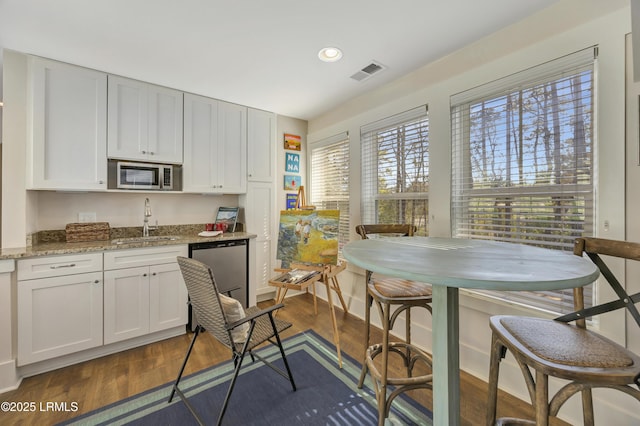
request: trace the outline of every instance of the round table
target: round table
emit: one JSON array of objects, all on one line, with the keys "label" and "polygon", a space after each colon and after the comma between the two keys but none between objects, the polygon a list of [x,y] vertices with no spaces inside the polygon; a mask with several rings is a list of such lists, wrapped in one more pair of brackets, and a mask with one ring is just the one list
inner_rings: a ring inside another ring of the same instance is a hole
[{"label": "round table", "polygon": [[399,237],[358,240],[349,243],[343,248],[342,255],[353,264],[367,270],[386,275],[433,284],[433,407],[434,425],[459,425],[459,323],[458,288],[498,290],[526,290],[533,291],[566,289],[587,285],[595,281],[599,275],[599,270],[590,260],[569,253],[518,244],[481,240],[426,237]]}]

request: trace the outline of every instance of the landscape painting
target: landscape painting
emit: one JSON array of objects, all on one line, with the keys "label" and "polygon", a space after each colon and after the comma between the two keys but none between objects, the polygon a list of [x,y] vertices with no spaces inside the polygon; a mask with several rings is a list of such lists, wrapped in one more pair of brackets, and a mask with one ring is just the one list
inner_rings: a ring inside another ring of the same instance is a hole
[{"label": "landscape painting", "polygon": [[282,260],[282,268],[288,268],[290,263],[300,263],[322,265],[336,265],[338,258],[338,244],[339,210],[286,210],[280,212],[280,219],[277,252],[277,259]]}]

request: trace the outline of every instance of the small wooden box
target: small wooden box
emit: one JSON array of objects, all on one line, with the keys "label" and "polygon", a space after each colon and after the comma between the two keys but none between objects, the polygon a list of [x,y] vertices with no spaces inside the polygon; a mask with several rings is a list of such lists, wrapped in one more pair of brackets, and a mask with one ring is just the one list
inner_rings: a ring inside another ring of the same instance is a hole
[{"label": "small wooden box", "polygon": [[110,240],[110,227],[108,222],[91,222],[89,223],[71,223],[66,225],[66,242],[82,242],[93,241]]}]

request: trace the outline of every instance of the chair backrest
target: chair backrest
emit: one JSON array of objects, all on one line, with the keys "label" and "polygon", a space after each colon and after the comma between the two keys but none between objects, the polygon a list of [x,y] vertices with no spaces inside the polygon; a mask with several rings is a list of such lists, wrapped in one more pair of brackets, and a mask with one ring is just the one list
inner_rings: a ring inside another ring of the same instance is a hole
[{"label": "chair backrest", "polygon": [[640,328],[640,313],[635,305],[640,301],[640,293],[629,295],[600,256],[605,255],[631,260],[640,261],[640,243],[588,237],[577,238],[574,244],[574,254],[582,257],[585,253],[596,265],[603,276],[618,296],[618,300],[608,302],[585,309],[583,301],[583,291],[581,287],[574,289],[574,304],[577,311],[556,319],[562,321],[575,321],[578,326],[584,327],[586,318],[622,308],[626,308]]},{"label": "chair backrest", "polygon": [[413,236],[417,229],[416,226],[409,224],[372,224],[368,225],[356,225],[356,231],[363,239],[367,239],[371,235],[385,235],[408,236]]},{"label": "chair backrest", "polygon": [[183,276],[188,292],[192,309],[199,324],[203,327],[222,343],[229,347],[233,347],[230,334],[226,327],[227,320],[220,299],[219,294],[212,271],[206,264],[196,260],[179,256],[177,260]]}]

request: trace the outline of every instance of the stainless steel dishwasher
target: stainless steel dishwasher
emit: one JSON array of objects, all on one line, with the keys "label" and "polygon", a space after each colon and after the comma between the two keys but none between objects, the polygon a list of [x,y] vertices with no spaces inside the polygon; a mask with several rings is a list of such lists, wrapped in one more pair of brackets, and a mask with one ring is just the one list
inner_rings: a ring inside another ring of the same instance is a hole
[{"label": "stainless steel dishwasher", "polygon": [[[231,296],[240,301],[245,308],[248,306],[248,239],[235,240],[218,241],[189,244],[189,257],[207,264],[212,270],[216,284],[221,293],[233,288],[238,288],[231,292]],[[189,311],[189,328],[194,329],[191,313]]]}]

